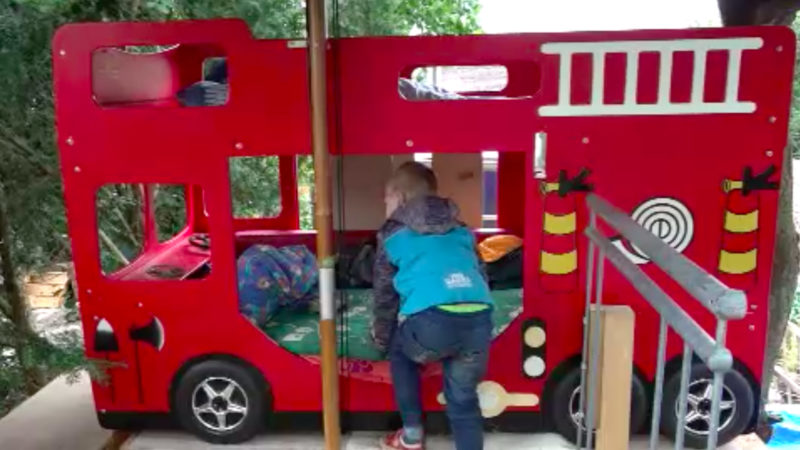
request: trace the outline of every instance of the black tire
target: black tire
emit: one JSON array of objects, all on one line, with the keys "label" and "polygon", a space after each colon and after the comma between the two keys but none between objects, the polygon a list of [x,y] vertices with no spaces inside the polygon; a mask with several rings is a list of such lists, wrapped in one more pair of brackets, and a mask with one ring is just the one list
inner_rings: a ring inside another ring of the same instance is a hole
[{"label": "black tire", "polygon": [[[732,440],[746,430],[754,411],[754,394],[746,378],[734,368],[725,375],[722,402],[732,402],[732,408],[720,409],[720,427],[718,433],[718,445],[722,445]],[[664,394],[661,415],[661,431],[666,436],[674,438],[677,427],[678,398],[680,393],[680,385],[681,373],[678,371],[669,377],[664,386]],[[708,427],[703,417],[710,413],[710,400],[701,399],[702,404],[697,407],[687,404],[687,414],[693,409],[701,416],[692,423],[686,423],[685,434],[685,446],[692,448],[706,448]],[[704,394],[706,386],[710,386],[713,378],[712,372],[703,364],[693,364],[691,371],[689,392],[693,395]]]},{"label": "black tire", "polygon": [[[229,444],[247,441],[260,431],[265,421],[265,410],[267,406],[267,393],[264,381],[257,373],[238,364],[220,360],[209,360],[191,367],[179,380],[174,399],[174,411],[181,426],[209,443]],[[197,414],[194,407],[198,407]]]},{"label": "black tire", "polygon": [[[572,417],[571,411],[578,411],[580,399],[579,393],[581,378],[581,372],[579,367],[575,367],[566,372],[556,383],[548,402],[545,406],[545,410],[559,434],[572,443],[576,442],[578,427],[576,422]],[[631,414],[630,433],[634,434],[641,430],[647,417],[648,407],[647,392],[644,384],[638,376],[634,373],[632,377]]]}]

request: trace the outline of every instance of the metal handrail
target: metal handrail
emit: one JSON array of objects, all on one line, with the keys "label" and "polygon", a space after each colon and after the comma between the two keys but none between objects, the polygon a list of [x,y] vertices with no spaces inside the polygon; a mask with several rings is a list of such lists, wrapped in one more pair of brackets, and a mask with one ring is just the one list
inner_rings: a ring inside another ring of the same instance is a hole
[{"label": "metal handrail", "polygon": [[589,194],[586,201],[590,208],[599,216],[672,278],[716,316],[728,319],[739,319],[745,317],[747,304],[744,292],[727,287],[712,275],[665,243],[640,225],[623,212],[595,194]]},{"label": "metal handrail", "polygon": [[590,240],[594,243],[605,256],[664,319],[667,324],[671,327],[693,348],[695,352],[713,371],[715,366],[721,370],[729,370],[732,366],[732,355],[727,349],[718,347],[711,335],[701,327],[662,289],[653,280],[648,277],[615,246],[595,229],[587,229],[585,233]]},{"label": "metal handrail", "polygon": [[[623,212],[595,194],[589,194],[586,200],[591,212],[590,223],[584,233],[589,240],[585,316],[585,327],[589,322],[589,315],[593,314],[597,324],[600,319],[600,307],[591,312],[592,296],[597,306],[602,305],[603,269],[606,258],[658,313],[660,317],[657,363],[650,440],[650,450],[655,449],[658,442],[668,328],[674,329],[684,342],[681,372],[681,383],[679,396],[678,423],[675,439],[675,450],[681,450],[683,446],[689,380],[693,354],[697,354],[713,373],[711,417],[707,445],[709,450],[716,449],[724,373],[732,368],[733,357],[725,345],[727,320],[742,318],[746,312],[746,297],[742,291],[729,288],[710,274],[648,231]],[[717,321],[716,334],[713,338],[637,265],[596,228],[598,216],[680,285],[714,315]],[[593,327],[593,337],[584,332],[583,354],[590,353],[590,366],[582,365],[580,409],[586,419],[587,448],[591,448],[595,421],[595,395],[589,395],[586,402],[587,376],[589,393],[595,391],[599,361],[598,350],[590,347],[599,341],[599,327]],[[578,432],[577,447],[581,447],[583,434]]]}]

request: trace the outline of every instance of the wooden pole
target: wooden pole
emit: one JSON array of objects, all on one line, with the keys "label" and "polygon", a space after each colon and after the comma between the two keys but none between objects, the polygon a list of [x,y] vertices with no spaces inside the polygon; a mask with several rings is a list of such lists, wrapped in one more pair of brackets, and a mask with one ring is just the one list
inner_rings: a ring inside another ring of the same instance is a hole
[{"label": "wooden pole", "polygon": [[334,315],[335,261],[332,250],[332,225],[327,117],[326,52],[327,43],[326,36],[325,0],[307,0],[307,7],[309,76],[312,135],[312,146],[314,158],[315,182],[315,225],[317,232],[317,256],[319,268],[320,310],[320,331],[321,349],[323,421],[326,450],[338,450],[340,446],[340,437],[336,340],[335,320]]}]

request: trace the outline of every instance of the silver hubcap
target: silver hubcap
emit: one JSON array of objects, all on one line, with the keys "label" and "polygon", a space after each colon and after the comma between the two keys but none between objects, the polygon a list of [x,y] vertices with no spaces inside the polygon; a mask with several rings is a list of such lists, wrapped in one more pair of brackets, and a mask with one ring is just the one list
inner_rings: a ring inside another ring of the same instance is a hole
[{"label": "silver hubcap", "polygon": [[[692,433],[700,435],[707,435],[711,427],[711,408],[712,402],[713,380],[709,379],[700,379],[690,382],[688,389],[688,399],[685,420],[685,429]],[[731,423],[736,412],[736,402],[733,394],[728,387],[723,384],[722,395],[720,403],[720,417],[719,421],[718,432],[723,430]],[[679,402],[675,401],[675,413],[677,418],[679,406]]]},{"label": "silver hubcap", "polygon": [[580,387],[576,387],[570,396],[569,403],[569,411],[571,419],[576,428],[582,431],[585,431],[585,426],[584,415],[580,408]]},{"label": "silver hubcap", "polygon": [[192,407],[195,418],[208,428],[216,432],[225,432],[234,429],[243,422],[248,412],[248,401],[244,391],[236,381],[223,377],[208,377],[195,387],[192,396]]}]

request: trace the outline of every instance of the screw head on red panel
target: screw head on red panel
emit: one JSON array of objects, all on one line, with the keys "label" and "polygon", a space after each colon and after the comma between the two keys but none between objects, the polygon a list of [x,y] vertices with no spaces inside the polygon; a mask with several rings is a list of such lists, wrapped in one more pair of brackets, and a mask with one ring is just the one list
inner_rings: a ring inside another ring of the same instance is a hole
[{"label": "screw head on red panel", "polygon": [[75,166],[74,168],[74,172],[79,173],[81,172],[81,168],[79,166]]},{"label": "screw head on red panel", "polygon": [[66,144],[70,146],[74,145],[74,140],[72,136],[69,136],[66,140]]},{"label": "screw head on red panel", "polygon": [[769,118],[769,122],[775,124],[777,120],[776,116],[770,116]]},{"label": "screw head on red panel", "polygon": [[782,45],[778,45],[776,48],[777,53],[778,52],[782,52],[783,51],[783,47]]},{"label": "screw head on red panel", "polygon": [[413,147],[414,143],[412,139],[411,141],[410,139],[406,141],[406,146],[410,148],[411,147]]},{"label": "screw head on red panel", "polygon": [[59,55],[63,57],[64,56],[66,56],[66,51],[64,49],[60,49],[62,50],[59,50]]},{"label": "screw head on red panel", "polygon": [[771,150],[767,150],[765,153],[767,157],[772,157],[774,154],[775,153]]},{"label": "screw head on red panel", "polygon": [[587,137],[583,137],[581,141],[584,144],[588,144],[589,142],[589,138]]},{"label": "screw head on red panel", "polygon": [[241,142],[236,142],[234,146],[236,150],[242,150],[244,148],[244,144]]}]

